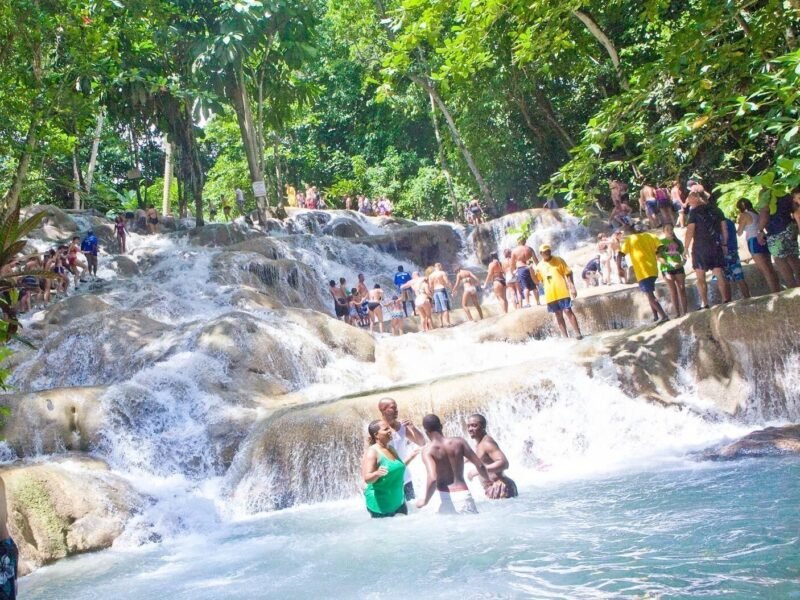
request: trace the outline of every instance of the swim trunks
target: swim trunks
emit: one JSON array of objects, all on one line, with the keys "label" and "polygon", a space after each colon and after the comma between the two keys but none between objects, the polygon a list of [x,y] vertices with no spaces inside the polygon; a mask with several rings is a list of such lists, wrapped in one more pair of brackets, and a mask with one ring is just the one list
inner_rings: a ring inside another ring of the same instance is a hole
[{"label": "swim trunks", "polygon": [[0,541],[0,600],[16,600],[17,585],[18,549],[12,538],[10,537]]},{"label": "swim trunks", "polygon": [[777,258],[786,258],[792,256],[798,256],[798,243],[797,239],[798,231],[796,224],[791,224],[777,234],[767,234],[767,244],[770,254]]},{"label": "swim trunks", "polygon": [[762,254],[768,254],[769,250],[767,246],[759,242],[757,237],[752,237],[747,240],[748,251],[749,251],[751,255]]},{"label": "swim trunks", "polygon": [[451,310],[450,305],[449,297],[447,291],[444,289],[438,289],[434,291],[434,312],[437,313],[445,312]]},{"label": "swim trunks", "polygon": [[641,291],[646,293],[655,292],[655,285],[657,277],[653,275],[653,277],[644,278],[638,282],[638,286]]},{"label": "swim trunks", "polygon": [[516,273],[517,278],[520,289],[523,293],[527,290],[532,291],[536,290],[536,285],[532,278],[530,270],[526,265],[522,267],[518,267]]},{"label": "swim trunks", "polygon": [[550,302],[547,305],[547,309],[549,313],[556,313],[564,310],[571,309],[572,303],[571,298],[565,298]]},{"label": "swim trunks", "polygon": [[725,257],[726,261],[724,269],[724,276],[727,281],[736,282],[744,280],[744,275],[741,263],[738,254],[730,254]]},{"label": "swim trunks", "polygon": [[404,493],[406,501],[410,501],[416,498],[414,489],[412,481],[406,481],[404,485]]},{"label": "swim trunks", "polygon": [[658,211],[658,202],[654,199],[652,200],[646,200],[645,202],[646,212],[647,216],[655,215]]},{"label": "swim trunks", "polygon": [[335,315],[339,318],[343,317],[348,315],[348,308],[346,304],[341,304],[337,303],[336,305],[335,303]]},{"label": "swim trunks", "polygon": [[463,490],[459,491],[449,492],[437,491],[436,497],[438,497],[438,505],[436,511],[443,514],[477,514],[478,512],[473,498],[469,490]]}]

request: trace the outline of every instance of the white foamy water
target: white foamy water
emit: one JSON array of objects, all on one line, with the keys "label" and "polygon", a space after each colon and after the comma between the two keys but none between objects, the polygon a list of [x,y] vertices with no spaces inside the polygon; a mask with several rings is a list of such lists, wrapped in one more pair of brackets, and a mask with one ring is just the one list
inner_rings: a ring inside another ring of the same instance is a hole
[{"label": "white foamy water", "polygon": [[[145,597],[157,588],[174,598],[267,595],[296,598],[302,581],[335,578],[335,596],[370,596],[368,582],[350,586],[339,576],[374,554],[374,540],[386,533],[367,524],[359,498],[358,464],[365,423],[343,417],[339,428],[294,441],[288,479],[266,458],[255,465],[247,454],[271,436],[270,424],[279,398],[289,392],[294,402],[330,402],[347,395],[507,367],[521,389],[514,394],[486,389],[482,409],[493,435],[511,459],[509,474],[530,494],[559,494],[562,487],[619,475],[626,478],[623,493],[634,493],[636,473],[698,469],[689,454],[752,430],[723,417],[697,393],[688,354],[681,359],[674,382],[683,393],[684,406],[665,407],[625,396],[610,369],[595,364],[593,377],[575,363],[576,341],[553,339],[516,344],[477,341],[473,324],[435,333],[376,338],[376,362],[363,362],[319,338],[309,327],[279,311],[235,302],[236,277],[221,278],[215,270],[224,250],[196,247],[177,236],[131,236],[129,257],[141,268],[141,275],[124,278],[101,257],[101,274],[111,282],[96,292],[120,314],[143,315],[154,322],[156,331],[127,330],[132,341],[101,360],[97,347],[108,343],[109,322],[89,314],[74,325],[74,334],[54,349],[47,345],[60,331],[48,332],[41,351],[17,371],[32,389],[93,384],[107,386],[99,402],[105,424],[94,452],[151,500],[133,517],[114,551],[79,560],[78,572],[87,589],[97,584],[103,597],[123,593],[115,586],[128,579],[132,597]],[[298,288],[322,306],[328,306],[327,280],[343,276],[355,287],[358,272],[388,288],[398,263],[411,272],[417,266],[351,241],[321,235],[321,216],[294,216],[297,224],[315,233],[271,237],[280,258],[296,260],[310,269],[317,281],[298,283]],[[414,554],[425,535],[486,535],[495,526],[513,538],[515,527],[504,521],[502,507],[479,500],[488,520],[443,525],[424,514],[414,515],[409,536],[395,523],[386,524]],[[473,571],[498,569],[521,580],[534,573],[520,556],[509,556],[501,568],[471,551],[467,573],[457,566],[459,553],[443,550],[443,559],[413,562],[410,578],[437,571],[447,583],[471,579]],[[571,221],[539,229],[529,243],[576,244],[580,229]],[[72,588],[54,584],[63,573],[58,566],[40,571],[29,583],[32,597],[42,597],[38,582],[50,582],[62,597],[82,597]],[[797,358],[787,357],[784,384],[789,391],[800,376]],[[242,378],[259,382],[264,392],[258,398],[236,393]],[[456,414],[447,421],[447,432],[463,435],[465,414]],[[568,494],[550,505],[553,520],[562,515],[559,502],[577,503],[581,496]],[[418,491],[426,475],[419,459],[410,466]],[[256,521],[253,515],[288,505],[302,506]],[[520,523],[530,522],[534,503],[514,512]],[[373,220],[355,218],[368,233],[383,232]],[[389,569],[394,562],[378,551],[378,568]],[[208,545],[223,547],[225,556],[209,558]],[[510,594],[524,593],[526,583],[501,589]],[[531,587],[533,596],[546,597],[548,586]],[[504,230],[497,232],[500,244],[514,244]],[[453,587],[455,597],[470,594],[460,583]],[[800,405],[797,395],[790,394],[789,413]],[[520,541],[529,550],[541,542],[538,538]],[[0,445],[0,460],[14,458]],[[107,583],[96,579],[104,571],[110,574]],[[226,264],[244,270],[238,258]],[[56,365],[71,364],[66,376]],[[269,573],[269,583],[253,572]],[[566,597],[555,585],[553,597]],[[477,586],[487,598],[492,590]],[[34,371],[39,360],[48,368]]]}]

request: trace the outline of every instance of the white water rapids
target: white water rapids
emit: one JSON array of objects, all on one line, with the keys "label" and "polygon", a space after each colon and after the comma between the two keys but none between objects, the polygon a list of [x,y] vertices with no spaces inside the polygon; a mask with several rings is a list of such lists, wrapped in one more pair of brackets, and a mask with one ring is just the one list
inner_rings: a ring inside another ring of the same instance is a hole
[{"label": "white water rapids", "polygon": [[[375,362],[365,362],[323,342],[311,329],[277,311],[235,300],[237,273],[219,273],[219,258],[226,250],[194,246],[176,235],[131,236],[128,241],[130,255],[142,274],[122,278],[101,255],[100,283],[92,290],[118,312],[146,316],[164,330],[145,334],[114,360],[93,360],[99,346],[121,332],[103,319],[83,316],[75,335],[56,346],[47,343],[16,371],[15,384],[24,391],[63,386],[106,385],[100,405],[105,425],[93,452],[152,500],[133,517],[114,550],[150,560],[152,541],[161,542],[166,553],[176,552],[151,575],[157,579],[175,577],[196,577],[186,564],[205,560],[202,546],[208,532],[225,531],[224,536],[241,537],[241,545],[228,552],[273,555],[278,565],[285,546],[302,555],[302,538],[314,530],[315,502],[329,538],[313,540],[334,550],[339,528],[331,524],[341,508],[352,526],[358,498],[358,472],[342,472],[342,452],[361,443],[364,423],[356,423],[350,431],[320,432],[313,444],[297,443],[298,460],[306,452],[315,454],[296,490],[311,490],[307,498],[294,491],[286,503],[271,464],[253,465],[242,456],[274,413],[269,407],[238,396],[234,350],[259,363],[264,383],[292,394],[297,402],[319,402],[396,386],[420,385],[438,379],[517,365],[514,375],[527,391],[511,395],[487,389],[483,411],[489,422],[489,430],[510,457],[510,474],[528,495],[552,493],[560,485],[623,473],[686,468],[689,453],[754,429],[721,417],[696,396],[690,377],[675,376],[684,390],[685,404],[709,410],[664,407],[628,397],[621,391],[610,366],[591,377],[572,360],[578,342],[554,339],[515,344],[497,342],[479,343],[467,325],[431,335],[413,334],[397,339],[378,335]],[[310,305],[331,309],[326,281],[343,277],[354,286],[357,273],[364,273],[369,287],[378,281],[391,291],[391,279],[398,263],[410,271],[421,266],[350,241],[314,233],[273,236],[281,258],[298,261],[313,271],[315,279],[297,284]],[[203,342],[211,327],[244,324],[275,342],[265,353],[250,344],[244,329],[232,336],[238,349],[218,351]],[[298,505],[286,512],[285,521],[265,520],[255,529],[271,531],[269,541],[249,533],[253,517],[283,503]],[[113,569],[116,578],[126,576],[115,553],[93,559],[96,570]],[[210,597],[216,581],[222,590],[233,580],[229,574],[209,577],[196,597]],[[502,508],[479,499],[479,508],[495,526],[502,520]],[[455,412],[447,422],[446,432],[463,435],[463,413]],[[420,490],[425,470],[419,461],[411,464],[416,487]],[[380,231],[378,225],[359,216],[358,223],[372,234]],[[292,567],[288,576],[316,578],[317,574]],[[547,234],[574,245],[573,234],[565,231]],[[381,356],[391,355],[392,373],[383,372]],[[347,555],[331,560],[328,568],[336,570]],[[467,536],[472,525],[452,525]],[[230,597],[249,597],[256,588],[239,595],[229,589]],[[375,569],[386,568],[388,557],[379,558]],[[436,411],[436,398],[420,399]],[[202,550],[194,553],[186,540],[197,542]],[[213,566],[228,573],[234,563]],[[30,325],[42,317],[41,312],[25,322]],[[220,428],[237,431],[220,437]],[[180,593],[191,598],[191,585]],[[66,373],[56,365],[70,365]]]}]

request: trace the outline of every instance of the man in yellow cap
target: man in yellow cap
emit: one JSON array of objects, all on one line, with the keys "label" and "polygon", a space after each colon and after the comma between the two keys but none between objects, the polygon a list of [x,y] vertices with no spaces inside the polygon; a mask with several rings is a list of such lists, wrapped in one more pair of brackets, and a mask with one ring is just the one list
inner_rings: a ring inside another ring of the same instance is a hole
[{"label": "man in yellow cap", "polygon": [[577,339],[583,339],[575,314],[572,310],[572,300],[577,294],[573,279],[572,272],[564,260],[552,254],[549,244],[542,244],[539,249],[541,259],[535,268],[538,278],[543,284],[545,288],[545,300],[548,311],[553,314],[563,337],[569,337],[566,326],[564,316],[566,316],[577,335]]}]

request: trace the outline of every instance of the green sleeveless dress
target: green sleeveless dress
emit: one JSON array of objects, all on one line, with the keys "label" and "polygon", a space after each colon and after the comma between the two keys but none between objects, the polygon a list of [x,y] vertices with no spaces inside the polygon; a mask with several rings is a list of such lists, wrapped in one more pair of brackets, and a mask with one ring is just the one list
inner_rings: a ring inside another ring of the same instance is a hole
[{"label": "green sleeveless dress", "polygon": [[402,459],[390,459],[378,450],[378,465],[387,468],[387,474],[376,481],[367,484],[364,492],[367,509],[372,512],[380,514],[393,514],[405,503],[404,488],[404,481],[405,465]]}]

